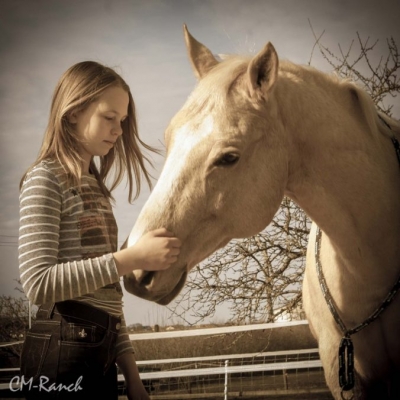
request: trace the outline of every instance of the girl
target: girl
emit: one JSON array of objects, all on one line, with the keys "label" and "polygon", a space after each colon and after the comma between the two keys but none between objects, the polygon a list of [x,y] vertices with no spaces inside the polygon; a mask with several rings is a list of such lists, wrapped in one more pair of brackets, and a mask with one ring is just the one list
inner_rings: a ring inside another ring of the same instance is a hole
[{"label": "girl", "polygon": [[[123,316],[122,305],[122,293],[119,278],[134,269],[163,270],[175,262],[179,253],[180,241],[164,228],[147,233],[132,247],[117,252],[117,228],[110,203],[111,194],[126,172],[129,185],[129,198],[131,202],[135,182],[137,198],[141,185],[141,172],[151,186],[145,163],[148,159],[141,154],[140,145],[149,150],[155,151],[140,140],[138,136],[134,103],[129,87],[115,71],[95,62],[81,62],[68,69],[61,78],[54,92],[49,122],[38,158],[21,180],[19,255],[21,281],[29,301],[40,306],[35,324],[27,334],[21,357],[21,383],[27,399],[80,399],[97,398],[118,399],[116,362],[124,375],[129,399],[150,399],[141,382]],[[108,188],[105,183],[112,170],[114,178]],[[93,159],[98,156],[97,165]]]}]

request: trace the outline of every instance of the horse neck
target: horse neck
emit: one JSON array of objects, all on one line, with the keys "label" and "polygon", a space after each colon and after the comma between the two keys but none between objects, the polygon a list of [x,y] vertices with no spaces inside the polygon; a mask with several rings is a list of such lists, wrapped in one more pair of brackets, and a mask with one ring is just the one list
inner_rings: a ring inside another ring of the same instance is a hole
[{"label": "horse neck", "polygon": [[326,90],[310,85],[293,85],[293,93],[285,95],[285,108],[281,108],[282,117],[291,142],[290,169],[286,194],[298,203],[329,238],[332,245],[342,260],[346,260],[346,268],[354,268],[354,272],[362,274],[369,269],[372,277],[376,275],[378,266],[387,266],[389,275],[397,276],[399,267],[397,260],[400,255],[398,243],[400,236],[400,208],[397,203],[400,196],[400,180],[399,167],[391,141],[367,123],[364,112],[351,90],[330,83]]}]

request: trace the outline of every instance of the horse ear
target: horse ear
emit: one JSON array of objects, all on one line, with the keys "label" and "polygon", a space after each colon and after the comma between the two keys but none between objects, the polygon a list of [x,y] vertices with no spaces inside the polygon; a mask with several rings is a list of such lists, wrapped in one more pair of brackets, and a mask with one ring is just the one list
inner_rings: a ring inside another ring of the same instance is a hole
[{"label": "horse ear", "polygon": [[269,41],[265,46],[250,62],[247,70],[249,91],[251,96],[262,88],[266,91],[269,91],[277,80],[279,63],[278,56],[274,47]]},{"label": "horse ear", "polygon": [[184,35],[187,49],[189,54],[189,58],[191,62],[193,70],[197,78],[200,79],[210,71],[218,62],[209,49],[195,39],[193,37],[189,32],[186,25],[184,25]]}]

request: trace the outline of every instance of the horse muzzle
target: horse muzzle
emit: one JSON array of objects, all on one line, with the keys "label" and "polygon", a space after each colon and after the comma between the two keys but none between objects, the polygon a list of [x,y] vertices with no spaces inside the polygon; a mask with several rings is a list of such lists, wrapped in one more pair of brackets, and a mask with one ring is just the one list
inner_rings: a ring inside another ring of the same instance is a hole
[{"label": "horse muzzle", "polygon": [[123,283],[126,291],[136,296],[156,303],[162,305],[167,305],[180,293],[186,281],[187,275],[186,266],[182,267],[179,274],[175,268],[173,273],[169,269],[162,271],[150,271],[136,270],[129,274],[123,277]]}]

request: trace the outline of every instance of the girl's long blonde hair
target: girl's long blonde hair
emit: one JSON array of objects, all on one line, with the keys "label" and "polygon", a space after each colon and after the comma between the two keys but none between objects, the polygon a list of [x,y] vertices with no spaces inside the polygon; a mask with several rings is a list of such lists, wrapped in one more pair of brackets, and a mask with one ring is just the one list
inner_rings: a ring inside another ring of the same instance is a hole
[{"label": "girl's long blonde hair", "polygon": [[[46,159],[57,159],[64,168],[73,185],[79,186],[82,173],[82,159],[79,153],[80,145],[73,124],[69,122],[69,116],[73,113],[82,111],[100,96],[105,89],[114,86],[119,86],[129,94],[128,116],[122,123],[123,134],[106,156],[99,157],[98,167],[92,159],[90,166],[90,170],[96,177],[104,194],[112,199],[111,191],[121,182],[126,172],[129,186],[129,202],[137,198],[141,188],[141,173],[151,188],[152,184],[149,173],[144,162],[153,163],[141,153],[140,145],[147,150],[159,153],[156,149],[144,143],[140,138],[138,134],[134,101],[129,87],[120,75],[110,68],[93,61],[85,61],[76,64],[69,68],[62,76],[55,89],[52,100],[49,121],[37,160],[29,169]],[[113,166],[114,176],[108,189],[106,185],[106,180]],[[133,198],[133,190],[135,180],[135,195]],[[21,185],[26,176],[26,172],[21,181]]]}]

